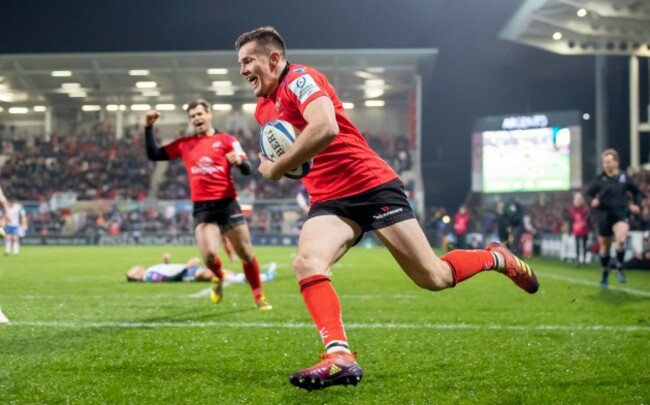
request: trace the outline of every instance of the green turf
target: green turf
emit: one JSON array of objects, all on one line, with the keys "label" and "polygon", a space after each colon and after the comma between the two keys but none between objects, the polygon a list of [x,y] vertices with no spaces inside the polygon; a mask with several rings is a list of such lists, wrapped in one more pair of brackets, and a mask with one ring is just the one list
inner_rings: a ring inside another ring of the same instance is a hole
[{"label": "green turf", "polygon": [[[275,310],[266,314],[256,311],[247,285],[228,286],[223,304],[212,305],[207,297],[190,297],[208,286],[204,283],[142,284],[124,282],[124,270],[134,263],[151,264],[158,260],[163,249],[152,247],[23,247],[20,257],[0,257],[0,306],[12,323],[0,326],[0,403],[32,404],[41,403],[105,404],[110,403],[163,404],[189,403],[222,404],[337,404],[474,403],[478,404],[617,403],[641,404],[650,402],[650,272],[629,271],[627,284],[621,287],[614,279],[611,289],[604,291],[597,286],[599,275],[596,266],[579,269],[559,262],[536,260],[531,262],[539,274],[542,286],[536,295],[527,295],[499,273],[481,274],[454,289],[434,294],[419,289],[404,276],[384,249],[353,249],[338,265],[333,280],[343,304],[348,336],[366,375],[360,385],[309,392],[296,389],[287,382],[289,373],[315,363],[323,347],[304,307],[289,265],[293,248],[256,248],[260,262],[279,262],[278,279],[266,285],[266,293]],[[180,262],[197,252],[192,247],[168,248]]]}]

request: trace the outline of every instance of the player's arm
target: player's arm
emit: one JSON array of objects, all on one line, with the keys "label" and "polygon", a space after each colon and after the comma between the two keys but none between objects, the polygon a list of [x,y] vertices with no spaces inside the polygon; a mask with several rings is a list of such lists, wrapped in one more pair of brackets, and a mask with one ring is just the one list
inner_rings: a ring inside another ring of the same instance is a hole
[{"label": "player's arm", "polygon": [[8,201],[6,197],[3,192],[2,188],[0,186],[0,208],[2,208],[5,212],[6,213],[7,212],[9,207],[8,205]]},{"label": "player's arm", "polygon": [[600,180],[598,176],[589,186],[585,192],[585,197],[590,201],[589,205],[593,208],[598,208],[600,202],[597,196],[600,189]]},{"label": "player's arm", "polygon": [[231,165],[235,165],[240,171],[244,175],[250,175],[252,172],[252,166],[246,157],[246,154],[238,141],[232,143],[233,150],[227,153],[226,157],[228,161]]},{"label": "player's arm", "polygon": [[646,195],[641,191],[633,180],[627,177],[627,181],[626,185],[627,189],[632,195],[633,199],[630,205],[630,209],[633,214],[639,214],[641,201]]},{"label": "player's arm", "polygon": [[296,140],[293,146],[284,154],[273,163],[268,165],[265,169],[261,166],[260,171],[264,176],[271,179],[278,180],[287,172],[307,161],[324,149],[332,142],[339,132],[339,128],[336,119],[335,110],[332,101],[328,96],[322,96],[315,99],[308,104],[303,111],[303,117],[307,124]]},{"label": "player's arm", "polygon": [[159,161],[170,160],[168,155],[164,148],[160,147],[154,135],[153,126],[154,124],[160,116],[159,112],[155,110],[149,110],[146,115],[145,140],[145,145],[147,156],[150,160],[155,161]]}]

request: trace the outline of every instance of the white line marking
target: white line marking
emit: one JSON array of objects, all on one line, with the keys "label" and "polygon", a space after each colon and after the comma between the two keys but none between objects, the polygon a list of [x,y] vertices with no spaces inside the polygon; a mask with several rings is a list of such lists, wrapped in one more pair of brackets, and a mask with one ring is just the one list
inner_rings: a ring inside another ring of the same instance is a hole
[{"label": "white line marking", "polygon": [[[537,276],[541,276],[543,283],[543,278],[545,278],[569,282],[574,284],[578,284],[593,287],[602,288],[599,283],[582,279],[564,276],[557,275],[548,273],[541,272],[536,272]],[[610,285],[607,289],[615,291],[621,291],[632,295],[636,295],[641,296],[650,297],[650,291],[638,290],[614,285]]]},{"label": "white line marking", "polygon": [[[458,323],[460,324],[405,324],[383,323],[352,323],[344,325],[348,329],[381,329],[404,330],[498,330],[521,331],[555,331],[578,332],[582,331],[591,332],[605,331],[610,332],[650,332],[650,326],[598,325],[507,325],[491,324],[483,325]],[[84,322],[62,321],[12,321],[8,326],[46,327],[67,328],[195,328],[227,327],[232,328],[266,328],[289,329],[313,329],[314,325],[310,323],[288,322],[283,323],[259,322]]]}]

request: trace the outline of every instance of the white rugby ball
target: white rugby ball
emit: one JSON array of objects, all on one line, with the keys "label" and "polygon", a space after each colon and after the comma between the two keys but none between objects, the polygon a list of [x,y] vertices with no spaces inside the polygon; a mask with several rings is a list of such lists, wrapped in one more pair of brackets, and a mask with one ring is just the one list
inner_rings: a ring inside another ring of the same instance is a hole
[{"label": "white rugby ball", "polygon": [[[260,135],[260,146],[263,155],[274,162],[281,156],[295,143],[296,135],[292,125],[286,121],[278,120],[273,120],[268,122],[261,128]],[[313,164],[313,160],[302,163],[301,165],[286,173],[285,176],[292,179],[300,179],[308,174]]]}]

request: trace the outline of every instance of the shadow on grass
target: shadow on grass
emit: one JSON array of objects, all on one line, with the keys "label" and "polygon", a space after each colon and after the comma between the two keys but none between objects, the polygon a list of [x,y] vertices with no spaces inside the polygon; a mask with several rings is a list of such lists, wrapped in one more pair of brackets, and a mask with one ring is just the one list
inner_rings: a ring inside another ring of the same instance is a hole
[{"label": "shadow on grass", "polygon": [[650,297],[633,294],[629,293],[624,290],[617,289],[613,288],[601,288],[597,294],[593,296],[595,300],[597,300],[610,305],[621,305],[640,302],[645,302],[650,301]]}]

